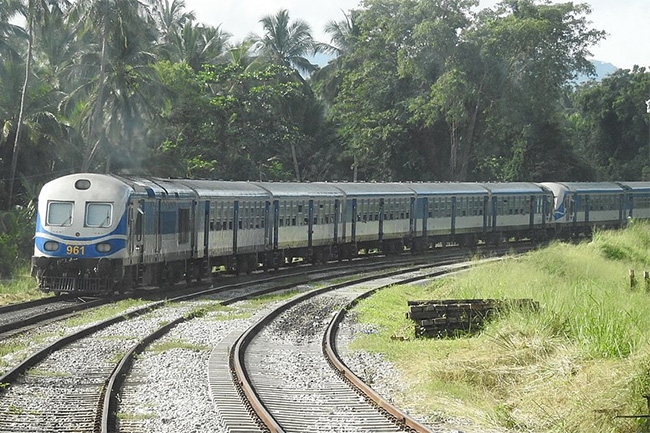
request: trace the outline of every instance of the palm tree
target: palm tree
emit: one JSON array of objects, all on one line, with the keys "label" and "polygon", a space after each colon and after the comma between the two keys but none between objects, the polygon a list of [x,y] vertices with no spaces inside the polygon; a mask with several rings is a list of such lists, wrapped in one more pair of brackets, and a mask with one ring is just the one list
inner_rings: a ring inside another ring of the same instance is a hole
[{"label": "palm tree", "polygon": [[20,58],[16,41],[20,40],[27,39],[27,34],[24,28],[11,22],[12,19],[21,14],[25,14],[22,0],[3,0],[0,4],[0,59],[11,57],[15,59]]},{"label": "palm tree", "polygon": [[187,62],[196,73],[200,70],[203,64],[217,64],[222,57],[229,49],[228,41],[231,36],[230,34],[221,30],[220,26],[215,27],[194,26],[191,21],[186,23],[181,32],[177,37],[177,41],[175,45],[177,50],[174,60]]},{"label": "palm tree", "polygon": [[151,66],[155,58],[151,52],[156,38],[154,22],[147,7],[137,0],[94,0],[86,2],[77,2],[70,15],[71,20],[80,23],[78,34],[80,38],[87,38],[87,48],[77,60],[77,86],[68,97],[68,107],[76,108],[80,102],[84,108],[77,113],[83,136],[90,145],[84,153],[81,169],[87,172],[100,149],[104,148],[107,156],[106,171],[110,169],[110,149],[105,146],[110,145],[120,153],[129,155],[135,150],[136,132],[140,117],[155,109],[155,103],[146,94],[158,81]]},{"label": "palm tree", "polygon": [[188,12],[185,11],[185,0],[172,0],[171,4],[168,0],[155,0],[152,9],[152,14],[160,33],[158,39],[159,48],[165,58],[172,60],[172,53],[182,52],[177,45],[179,40],[179,35],[187,23],[191,23],[195,19],[195,15],[194,11]]},{"label": "palm tree", "polygon": [[304,20],[297,20],[290,24],[289,12],[285,9],[279,11],[274,15],[267,15],[260,20],[265,32],[263,36],[253,35],[250,38],[254,43],[262,56],[272,62],[310,73],[316,70],[317,66],[311,63],[305,56],[319,53],[320,45],[312,38],[310,26]]},{"label": "palm tree", "polygon": [[343,12],[345,19],[340,21],[336,21],[332,20],[327,23],[324,30],[331,38],[331,44],[322,44],[322,50],[340,57],[350,52],[355,44],[360,31],[355,19],[357,11],[351,11],[350,15]]},{"label": "palm tree", "polygon": [[[288,11],[284,8],[274,15],[267,15],[260,20],[265,32],[264,36],[252,35],[249,39],[254,42],[261,57],[273,63],[288,67],[296,71],[296,80],[304,84],[304,80],[297,71],[312,72],[317,70],[317,66],[311,63],[305,56],[318,53],[321,45],[312,38],[310,26],[304,20],[297,20],[291,23]],[[301,178],[296,151],[295,140],[290,140],[290,147],[296,179],[299,183]],[[305,89],[310,89],[305,85]]]},{"label": "palm tree", "polygon": [[313,86],[328,103],[332,104],[337,93],[341,82],[340,77],[337,76],[337,72],[342,68],[345,55],[352,51],[360,34],[360,30],[355,19],[357,12],[353,11],[349,14],[343,12],[345,19],[340,21],[329,21],[326,25],[324,31],[331,36],[331,44],[321,44],[321,51],[337,56],[332,61],[312,75]]}]

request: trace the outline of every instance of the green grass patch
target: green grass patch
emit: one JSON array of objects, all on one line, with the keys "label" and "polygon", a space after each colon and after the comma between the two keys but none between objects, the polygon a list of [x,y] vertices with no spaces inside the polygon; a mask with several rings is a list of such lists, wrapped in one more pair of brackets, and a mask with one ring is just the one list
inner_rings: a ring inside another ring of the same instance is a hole
[{"label": "green grass patch", "polygon": [[154,353],[160,353],[174,349],[178,349],[194,351],[198,352],[210,350],[210,347],[187,342],[179,339],[173,339],[157,343],[151,346],[149,350]]},{"label": "green grass patch", "polygon": [[[650,296],[642,282],[631,290],[627,271],[635,268],[637,276],[650,267],[650,224],[635,223],[622,232],[597,232],[592,241],[577,245],[555,244],[545,249],[485,266],[423,286],[397,286],[381,291],[354,309],[360,322],[368,324],[378,332],[359,335],[351,347],[382,353],[403,373],[410,389],[399,404],[419,407],[422,413],[441,413],[453,417],[468,418],[481,427],[504,431],[553,432],[639,432],[645,419],[616,419],[614,415],[647,414],[646,402],[641,395],[650,393]],[[453,339],[415,339],[414,323],[405,317],[408,300],[453,299],[492,298],[498,299],[531,298],[540,303],[540,311],[503,311],[476,335]]]},{"label": "green grass patch", "polygon": [[65,321],[65,326],[68,327],[82,326],[94,322],[108,319],[124,313],[124,311],[133,308],[142,306],[150,302],[138,299],[137,299],[127,299],[109,304],[84,312]]},{"label": "green grass patch", "polygon": [[116,416],[119,420],[126,421],[135,421],[153,419],[157,418],[157,415],[152,413],[140,413],[136,414],[132,413],[118,412]]},{"label": "green grass patch", "polygon": [[278,293],[272,293],[253,298],[245,301],[244,305],[249,306],[252,308],[258,308],[276,302],[287,300],[301,293],[301,291],[295,290],[289,290]]},{"label": "green grass patch", "polygon": [[11,280],[0,281],[0,305],[18,303],[40,298],[54,296],[43,292],[37,289],[37,281],[30,275],[30,271],[28,267],[24,267],[18,271]]}]

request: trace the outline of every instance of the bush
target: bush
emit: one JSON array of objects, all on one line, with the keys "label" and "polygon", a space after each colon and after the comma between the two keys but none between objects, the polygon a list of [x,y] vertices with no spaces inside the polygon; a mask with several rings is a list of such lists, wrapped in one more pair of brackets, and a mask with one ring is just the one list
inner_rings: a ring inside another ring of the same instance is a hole
[{"label": "bush", "polygon": [[6,211],[0,212],[0,278],[7,278],[12,276],[16,270],[27,263],[32,253],[35,221],[35,206],[31,203],[25,207],[19,207]]}]

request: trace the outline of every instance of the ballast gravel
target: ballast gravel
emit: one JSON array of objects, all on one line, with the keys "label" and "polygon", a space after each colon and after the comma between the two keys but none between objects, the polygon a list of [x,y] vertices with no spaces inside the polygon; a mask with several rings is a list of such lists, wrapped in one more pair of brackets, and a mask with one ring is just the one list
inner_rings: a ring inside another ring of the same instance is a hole
[{"label": "ballast gravel", "polygon": [[[276,305],[268,305],[251,316],[246,302],[228,312],[207,310],[205,315],[180,324],[138,356],[123,387],[118,407],[118,431],[134,433],[156,432],[163,433],[229,433],[213,400],[207,377],[208,363],[212,350],[222,340],[233,331],[244,331]],[[368,383],[381,395],[389,401],[393,401],[394,397],[409,392],[404,387],[398,371],[379,355],[346,350],[347,343],[358,333],[376,332],[368,327],[359,325],[353,320],[346,320],[341,327],[339,348],[349,368]],[[128,321],[100,332],[104,338],[120,340],[124,336],[136,333],[132,327],[147,326],[143,323],[152,320],[162,323],[173,320],[182,315],[202,307],[214,305],[213,301],[185,302],[181,308],[160,308],[148,319]],[[302,328],[294,323],[275,328],[278,340],[289,342],[304,339],[319,338],[310,331],[309,321],[317,328],[318,323],[329,321],[332,309],[306,306]],[[438,416],[415,413],[406,408],[405,412],[427,425],[436,433],[478,433],[460,420],[446,420],[442,423]],[[318,431],[338,432],[340,427],[323,425]],[[48,340],[55,338],[60,332],[53,323]],[[295,369],[298,364],[286,365],[277,362],[275,368]],[[84,356],[102,357],[101,353],[85,352]],[[313,372],[314,384],[322,372]],[[459,428],[449,428],[453,424]]]}]

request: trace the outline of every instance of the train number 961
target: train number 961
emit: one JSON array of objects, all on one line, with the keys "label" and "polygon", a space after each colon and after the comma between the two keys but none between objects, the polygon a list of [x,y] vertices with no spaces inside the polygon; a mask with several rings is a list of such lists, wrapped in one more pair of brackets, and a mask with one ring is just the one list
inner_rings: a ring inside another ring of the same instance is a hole
[{"label": "train number 961", "polygon": [[85,255],[85,246],[73,245],[67,245],[66,248],[66,254],[69,255]]}]

